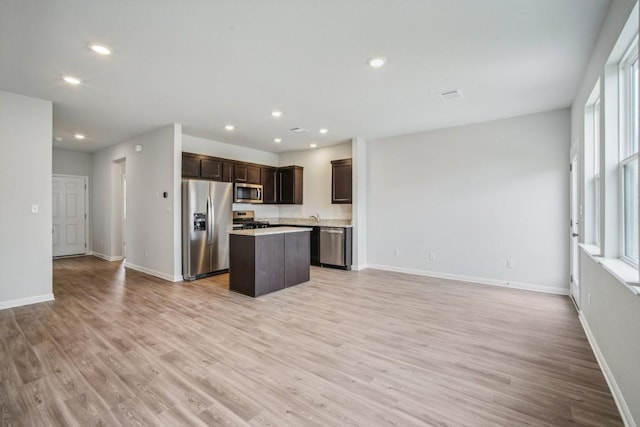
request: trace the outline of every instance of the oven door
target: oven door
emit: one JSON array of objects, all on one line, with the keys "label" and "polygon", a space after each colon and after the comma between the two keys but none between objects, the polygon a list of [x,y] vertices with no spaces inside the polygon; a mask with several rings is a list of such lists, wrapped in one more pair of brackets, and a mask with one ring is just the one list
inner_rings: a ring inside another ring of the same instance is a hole
[{"label": "oven door", "polygon": [[253,184],[236,183],[234,187],[234,203],[263,203],[263,185]]}]

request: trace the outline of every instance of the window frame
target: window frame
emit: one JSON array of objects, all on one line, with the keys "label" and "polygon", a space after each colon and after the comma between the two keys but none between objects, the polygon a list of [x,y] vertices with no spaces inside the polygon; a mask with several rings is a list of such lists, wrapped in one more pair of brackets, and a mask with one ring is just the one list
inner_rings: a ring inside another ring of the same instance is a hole
[{"label": "window frame", "polygon": [[[638,35],[636,35],[623,56],[619,64],[619,160],[618,164],[619,186],[619,224],[620,238],[619,259],[638,269],[638,260],[629,257],[626,252],[627,242],[627,230],[625,218],[625,209],[628,203],[626,195],[625,167],[631,163],[638,160],[638,136],[639,132],[637,128],[638,120],[638,83],[636,79],[638,68]],[[635,233],[636,245],[640,245],[638,233]],[[636,206],[636,214],[639,207]],[[636,223],[636,232],[638,227]]]}]

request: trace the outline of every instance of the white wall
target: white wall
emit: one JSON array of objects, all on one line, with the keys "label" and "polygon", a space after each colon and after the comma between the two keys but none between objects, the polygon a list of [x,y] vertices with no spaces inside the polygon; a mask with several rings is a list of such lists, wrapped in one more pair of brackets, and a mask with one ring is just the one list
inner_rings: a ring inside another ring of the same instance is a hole
[{"label": "white wall", "polygon": [[52,154],[52,158],[53,174],[70,175],[84,176],[91,177],[92,173],[92,153],[72,151],[59,149],[53,149]]},{"label": "white wall", "polygon": [[297,165],[304,167],[303,190],[303,205],[280,205],[280,217],[287,218],[306,218],[315,213],[319,213],[321,219],[352,219],[352,204],[331,204],[331,161],[348,158],[352,158],[351,142],[315,149],[282,153],[279,157],[279,166]]},{"label": "white wall", "polygon": [[[640,425],[640,299],[598,263],[589,256],[581,252],[579,281],[581,290],[580,309],[584,326],[591,339],[608,381],[612,386],[612,391],[627,425]],[[584,154],[582,145],[584,140],[584,110],[585,104],[598,78],[603,77],[606,63],[609,57],[620,53],[613,50],[636,2],[638,1],[622,0],[612,1],[606,16],[584,77],[581,82],[572,106],[571,128],[574,153],[579,153],[581,175],[584,175]],[[585,204],[584,181],[580,179],[580,203]],[[584,237],[585,231],[583,226],[580,234]],[[636,15],[631,21],[639,21]]]},{"label": "white wall", "polygon": [[[234,160],[274,166],[278,166],[278,155],[274,153],[238,146],[183,134],[183,151]],[[257,218],[275,218],[279,217],[279,209],[277,205],[237,204],[233,203],[233,210],[254,210]]]},{"label": "white wall", "polygon": [[[0,168],[0,192],[2,199],[0,206],[0,309],[39,302],[53,299],[52,286],[52,102],[0,91]],[[32,205],[38,205],[38,213],[31,213]]]},{"label": "white wall", "polygon": [[[117,235],[117,217],[119,213],[112,210],[112,206],[117,205],[119,179],[113,175],[119,173],[121,167],[114,162],[126,161],[127,198],[127,218],[125,222],[126,254],[126,265],[169,280],[181,280],[180,252],[181,248],[180,233],[180,159],[182,134],[180,125],[170,125],[97,152],[93,156],[94,183],[93,188],[93,251],[109,259],[117,257],[120,252]],[[135,152],[136,144],[144,147],[142,152]],[[166,191],[169,197],[165,200],[161,194]]]},{"label": "white wall", "polygon": [[[568,195],[569,111],[565,109],[486,123],[371,141],[367,143],[368,233],[368,266],[472,280],[563,293],[568,291]],[[513,268],[507,268],[507,260],[513,260]],[[435,253],[435,260],[430,260],[430,252]]]}]

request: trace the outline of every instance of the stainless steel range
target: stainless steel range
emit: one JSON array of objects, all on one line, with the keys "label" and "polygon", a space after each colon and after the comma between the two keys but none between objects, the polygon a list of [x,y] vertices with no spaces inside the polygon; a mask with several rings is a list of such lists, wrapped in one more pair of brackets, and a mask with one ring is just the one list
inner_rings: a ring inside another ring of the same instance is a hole
[{"label": "stainless steel range", "polygon": [[233,211],[233,229],[247,229],[266,228],[270,226],[269,222],[259,221],[255,221],[255,211],[251,210],[245,211]]}]

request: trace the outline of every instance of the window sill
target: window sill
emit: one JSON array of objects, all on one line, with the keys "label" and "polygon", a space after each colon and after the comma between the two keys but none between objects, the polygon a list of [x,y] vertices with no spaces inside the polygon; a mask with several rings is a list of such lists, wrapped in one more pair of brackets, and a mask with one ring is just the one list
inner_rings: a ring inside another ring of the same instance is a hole
[{"label": "window sill", "polygon": [[580,246],[594,261],[600,265],[633,293],[637,296],[640,296],[640,285],[638,269],[617,258],[604,258],[599,255],[600,249],[593,245],[580,244]]},{"label": "window sill", "polygon": [[579,243],[578,245],[589,255],[593,257],[599,257],[601,252],[599,247],[593,244]]}]

